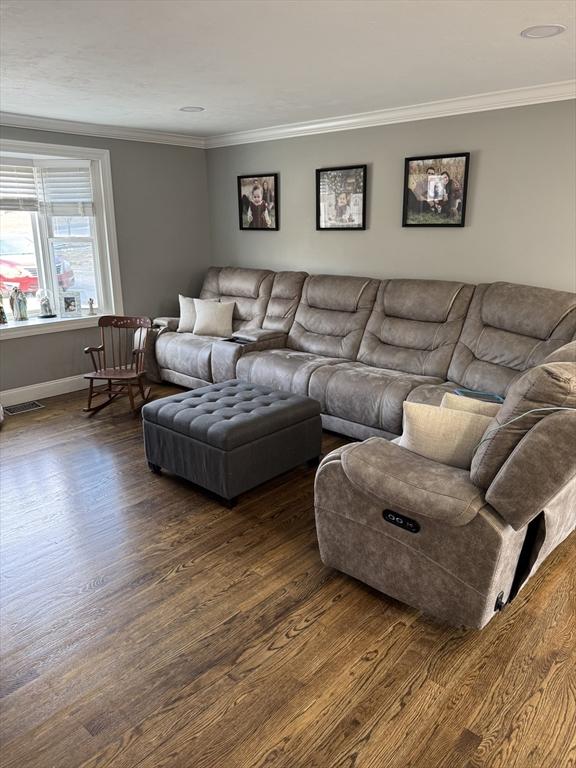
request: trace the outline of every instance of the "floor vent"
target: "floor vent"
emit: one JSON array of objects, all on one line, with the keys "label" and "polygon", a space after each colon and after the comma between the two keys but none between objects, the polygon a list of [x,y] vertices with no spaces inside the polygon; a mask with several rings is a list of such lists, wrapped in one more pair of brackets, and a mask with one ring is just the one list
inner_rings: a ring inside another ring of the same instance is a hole
[{"label": "floor vent", "polygon": [[46,407],[35,401],[29,401],[23,403],[11,406],[4,406],[4,413],[12,416]]}]

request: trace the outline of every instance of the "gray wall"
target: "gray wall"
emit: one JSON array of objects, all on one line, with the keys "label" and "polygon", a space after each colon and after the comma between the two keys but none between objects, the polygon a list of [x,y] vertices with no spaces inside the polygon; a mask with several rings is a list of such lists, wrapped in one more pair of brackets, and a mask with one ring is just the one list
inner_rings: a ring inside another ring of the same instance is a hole
[{"label": "gray wall", "polygon": [[[505,280],[568,290],[576,287],[575,239],[574,138],[576,128],[574,101],[526,107],[210,150],[208,158],[213,263],[363,275],[379,277],[398,276],[465,280],[473,282]],[[471,152],[466,228],[458,229],[401,228],[404,157],[467,150]],[[368,163],[368,229],[364,232],[315,231],[315,168]],[[280,173],[280,232],[238,231],[236,175],[276,171]]]},{"label": "gray wall", "polygon": [[[210,262],[207,189],[205,151],[198,149],[2,127],[3,138],[110,149],[124,313],[155,316],[178,314],[178,292],[195,294]],[[81,351],[84,346],[96,342],[98,337],[96,328],[79,331],[62,332],[2,341],[0,345],[0,389],[8,389],[75,375],[88,370],[88,363]]]}]

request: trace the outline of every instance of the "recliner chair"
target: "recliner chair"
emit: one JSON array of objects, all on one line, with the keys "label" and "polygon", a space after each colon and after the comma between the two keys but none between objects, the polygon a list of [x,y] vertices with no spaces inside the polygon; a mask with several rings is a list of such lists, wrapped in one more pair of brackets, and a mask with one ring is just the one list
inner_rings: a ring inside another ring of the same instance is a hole
[{"label": "recliner chair", "polygon": [[481,628],[513,597],[548,556],[576,527],[576,343],[551,353],[550,360],[524,373],[511,385],[504,402],[475,452],[470,471],[444,465],[377,437],[341,447],[324,458],[316,475],[315,504],[318,541],[323,562],[356,578],[397,599],[450,624]]}]

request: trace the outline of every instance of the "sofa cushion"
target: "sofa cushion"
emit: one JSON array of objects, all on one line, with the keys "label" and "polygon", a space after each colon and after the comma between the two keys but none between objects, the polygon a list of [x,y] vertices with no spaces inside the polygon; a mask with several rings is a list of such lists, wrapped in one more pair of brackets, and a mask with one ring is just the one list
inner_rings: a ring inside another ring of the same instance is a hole
[{"label": "sofa cushion", "polygon": [[262,327],[266,329],[288,333],[293,323],[307,273],[303,272],[284,272],[275,273],[271,293]]},{"label": "sofa cushion", "polygon": [[196,313],[196,320],[194,326],[194,334],[200,336],[227,337],[232,334],[232,319],[235,303],[233,302],[217,302],[210,300],[194,299],[194,305]]},{"label": "sofa cushion", "polygon": [[274,273],[268,270],[222,267],[211,267],[207,272],[199,298],[204,299],[215,299],[223,302],[234,301],[233,330],[237,331],[246,328],[261,328],[272,289]]},{"label": "sofa cushion", "polygon": [[308,395],[310,377],[317,368],[341,362],[339,358],[328,358],[310,353],[285,348],[249,353],[241,356],[237,363],[236,372],[237,378],[250,383],[297,394]]},{"label": "sofa cushion", "polygon": [[372,308],[378,287],[378,281],[367,278],[338,276],[315,275],[307,278],[304,284],[302,295],[288,339],[288,346],[293,349],[314,354],[347,359],[352,359],[356,357],[362,336]]},{"label": "sofa cushion", "polygon": [[469,470],[473,455],[491,419],[491,417],[467,411],[408,402],[403,403],[403,428],[399,445],[415,453],[443,464]]},{"label": "sofa cushion", "polygon": [[[498,472],[520,441],[538,422],[555,412],[541,409],[549,408],[576,408],[576,366],[572,363],[547,363],[531,369],[518,378],[511,387],[505,400],[494,419],[490,423],[472,461],[471,472],[471,480],[481,488],[488,489]],[[535,413],[527,413],[535,409]]]},{"label": "sofa cushion", "polygon": [[458,282],[427,280],[391,279],[382,282],[359,349],[358,361],[381,368],[400,370],[415,374],[445,378],[456,343],[460,335],[466,314],[473,292],[473,286]]},{"label": "sofa cushion", "polygon": [[211,367],[211,352],[213,343],[218,338],[207,336],[197,336],[188,333],[164,332],[158,335],[155,345],[156,358],[159,368],[166,369],[197,379],[212,382]]},{"label": "sofa cushion", "polygon": [[439,384],[442,380],[431,377],[419,376],[399,371],[375,368],[358,362],[338,362],[338,364],[318,368],[312,373],[308,393],[312,397],[320,401],[323,413],[335,416],[395,434],[400,434],[402,425],[402,404],[411,390],[424,383]]},{"label": "sofa cushion", "polygon": [[440,406],[444,408],[461,411],[486,416],[494,417],[498,412],[501,406],[499,403],[485,401],[466,396],[462,396],[454,393],[446,392],[443,397]]},{"label": "sofa cushion", "polygon": [[461,335],[448,371],[448,378],[461,386],[505,395],[511,384],[522,372],[539,364],[551,353],[573,339],[576,329],[576,294],[509,283],[495,283],[488,285],[481,285],[476,288]]}]

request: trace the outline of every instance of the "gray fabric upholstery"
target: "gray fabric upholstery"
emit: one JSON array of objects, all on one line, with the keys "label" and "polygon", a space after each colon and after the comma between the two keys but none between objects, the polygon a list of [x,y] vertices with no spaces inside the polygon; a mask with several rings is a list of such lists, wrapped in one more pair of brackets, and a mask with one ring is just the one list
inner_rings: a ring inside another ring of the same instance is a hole
[{"label": "gray fabric upholstery", "polygon": [[[519,530],[544,510],[561,489],[569,484],[573,485],[576,478],[576,411],[553,413],[535,424],[516,446],[498,472],[486,492],[486,499],[513,528]],[[576,504],[564,508],[562,515],[568,533],[576,526]]]},{"label": "gray fabric upholstery", "polygon": [[148,403],[142,409],[146,457],[151,464],[167,469],[226,498],[231,498],[275,476],[319,455],[321,440],[321,424],[318,404],[310,399],[251,386],[237,381],[228,381]]},{"label": "gray fabric upholstery", "polygon": [[241,356],[237,363],[236,376],[240,379],[255,384],[305,395],[309,394],[309,384],[310,378],[315,370],[320,367],[341,362],[340,358],[330,358],[291,349],[274,349],[269,351],[248,353]]},{"label": "gray fabric upholstery", "polygon": [[242,355],[253,352],[279,348],[284,348],[287,335],[276,331],[257,329],[244,332],[246,336],[254,338],[253,342],[240,344],[232,341],[222,340],[215,342],[212,347],[211,366],[213,382],[221,382],[236,378],[236,373],[238,361]]},{"label": "gray fabric upholstery", "polygon": [[422,384],[440,384],[442,379],[430,377],[413,375],[395,370],[386,370],[355,362],[345,362],[335,365],[319,367],[311,375],[308,394],[321,402],[323,413],[335,416],[344,417],[348,420],[391,433],[400,434],[402,426],[402,404],[411,390]]},{"label": "gray fabric upholstery", "polygon": [[182,374],[208,381],[212,381],[211,366],[211,352],[213,343],[218,337],[201,336],[185,333],[179,333],[171,331],[167,331],[158,335],[155,345],[156,358],[160,369],[170,369]]},{"label": "gray fabric upholstery", "polygon": [[200,299],[216,299],[223,302],[234,301],[233,330],[238,331],[248,328],[261,328],[271,293],[275,273],[267,270],[225,267],[211,267],[208,271],[200,295]]},{"label": "gray fabric upholstery", "polygon": [[420,385],[413,389],[408,395],[406,399],[411,402],[415,402],[424,404],[440,406],[443,398],[446,393],[452,393],[459,386],[453,382],[445,382],[441,384],[426,384]]},{"label": "gray fabric upholstery", "polygon": [[[475,484],[484,489],[488,488],[507,459],[518,444],[532,429],[539,421],[549,418],[551,412],[541,409],[559,407],[576,408],[576,366],[572,363],[548,363],[536,367],[522,374],[512,385],[503,404],[489,426],[472,460],[471,471],[471,479]],[[576,434],[573,448],[576,453]],[[566,445],[567,451],[571,447]]]},{"label": "gray fabric upholstery", "polygon": [[319,415],[319,404],[310,398],[275,391],[234,380],[208,386],[195,391],[182,393],[148,403],[142,408],[142,415],[145,422],[157,424],[221,449],[230,450],[298,422]]},{"label": "gray fabric upholstery", "polygon": [[383,281],[380,286],[374,307],[363,336],[358,355],[358,361],[380,368],[398,370],[408,373],[445,379],[455,346],[460,334],[473,291],[473,286],[460,283],[444,281],[392,279]]},{"label": "gray fabric upholstery", "polygon": [[350,482],[364,493],[372,496],[384,505],[393,506],[397,511],[432,518],[451,526],[458,526],[468,524],[485,505],[484,495],[470,480],[469,472],[435,462],[380,438],[370,438],[347,452],[342,458],[343,469]]},{"label": "gray fabric upholstery", "polygon": [[274,275],[272,290],[262,325],[263,328],[288,333],[292,325],[301,296],[302,290],[307,273],[303,272],[279,272]]},{"label": "gray fabric upholstery", "polygon": [[390,432],[361,424],[356,422],[323,413],[322,418],[323,429],[345,435],[356,440],[365,440],[371,437],[379,437],[390,440],[398,436]]},{"label": "gray fabric upholstery", "polygon": [[546,363],[561,362],[567,362],[576,363],[576,341],[573,341],[560,347],[546,357],[544,361]]},{"label": "gray fabric upholstery", "polygon": [[576,294],[509,283],[494,283],[489,285],[481,285],[476,288],[463,329],[448,371],[448,379],[468,388],[493,392],[504,396],[513,381],[524,371],[542,362],[549,354],[573,339],[576,332]]},{"label": "gray fabric upholstery", "polygon": [[194,389],[208,385],[210,382],[204,379],[200,379],[168,369],[160,369],[161,380],[187,389]]},{"label": "gray fabric upholstery", "polygon": [[373,306],[379,282],[368,278],[319,275],[306,277],[300,302],[288,338],[288,347],[298,351],[338,358],[352,359],[356,357],[367,321]]},{"label": "gray fabric upholstery", "polygon": [[[433,517],[420,515],[412,508],[411,513],[400,508],[394,490],[386,481],[386,504],[379,498],[353,484],[344,470],[344,465],[360,446],[353,444],[330,454],[324,459],[316,476],[315,487],[316,524],[321,558],[325,564],[338,569],[440,620],[455,625],[482,627],[494,616],[497,595],[502,591],[504,600],[509,596],[519,554],[526,531],[516,532],[507,525],[486,505],[480,507],[473,518],[465,525],[453,526]],[[401,514],[407,514],[422,527],[415,535],[384,520],[383,510],[387,507]],[[400,447],[386,443],[387,449],[403,454]],[[413,496],[409,493],[404,501],[412,502]],[[450,469],[457,475],[463,470]],[[463,487],[470,490],[466,482]]]},{"label": "gray fabric upholstery", "polygon": [[153,326],[156,328],[166,328],[172,331],[177,331],[179,323],[179,317],[158,317],[153,320]]}]

